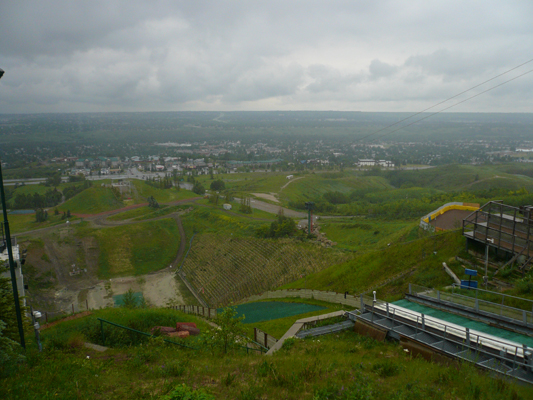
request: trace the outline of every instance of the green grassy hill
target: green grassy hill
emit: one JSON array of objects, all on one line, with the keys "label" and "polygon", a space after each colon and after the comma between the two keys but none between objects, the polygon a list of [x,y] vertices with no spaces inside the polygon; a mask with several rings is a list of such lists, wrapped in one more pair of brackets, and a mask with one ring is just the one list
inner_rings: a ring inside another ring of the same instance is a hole
[{"label": "green grassy hill", "polygon": [[96,214],[121,208],[125,206],[122,200],[118,198],[111,188],[97,186],[88,188],[59,206],[57,208],[61,211],[65,211],[69,210],[74,214]]},{"label": "green grassy hill", "polygon": [[175,220],[170,218],[155,221],[94,230],[85,225],[77,226],[77,236],[84,236],[91,235],[97,239],[99,250],[98,277],[103,280],[118,276],[139,275],[155,271],[168,267],[177,254],[181,238]]},{"label": "green grassy hill", "polygon": [[453,283],[449,277],[442,269],[442,262],[450,263],[452,267],[456,268],[456,273],[462,273],[461,268],[449,261],[464,248],[464,239],[460,232],[452,232],[392,245],[367,252],[341,264],[330,267],[299,280],[283,286],[283,288],[301,288],[336,291],[341,293],[346,291],[352,294],[364,292],[402,274],[406,274],[406,279],[401,279],[377,292],[380,299],[402,298],[406,290],[409,281],[423,286],[435,287]]}]

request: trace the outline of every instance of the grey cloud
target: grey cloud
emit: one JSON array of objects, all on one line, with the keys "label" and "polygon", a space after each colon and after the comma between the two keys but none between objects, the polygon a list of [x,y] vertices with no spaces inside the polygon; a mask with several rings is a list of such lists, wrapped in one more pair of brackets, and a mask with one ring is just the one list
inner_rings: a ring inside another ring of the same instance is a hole
[{"label": "grey cloud", "polygon": [[[75,111],[114,110],[135,111],[149,109],[241,109],[271,107],[274,101],[289,109],[329,109],[334,106],[344,109],[391,110],[439,101],[524,61],[531,52],[533,2],[516,0],[479,2],[454,0],[431,2],[420,0],[406,0],[371,2],[305,0],[257,2],[244,1],[96,0],[92,2],[50,0],[46,1],[5,1],[0,3],[0,66],[7,71],[0,83],[0,111],[5,112]],[[480,111],[501,110],[498,96],[504,96],[508,111],[525,107],[533,85],[531,79],[524,79],[477,102]]]},{"label": "grey cloud", "polygon": [[388,77],[394,74],[398,71],[398,67],[396,66],[385,63],[377,59],[375,59],[370,63],[369,70],[372,79],[378,79],[384,77]]}]

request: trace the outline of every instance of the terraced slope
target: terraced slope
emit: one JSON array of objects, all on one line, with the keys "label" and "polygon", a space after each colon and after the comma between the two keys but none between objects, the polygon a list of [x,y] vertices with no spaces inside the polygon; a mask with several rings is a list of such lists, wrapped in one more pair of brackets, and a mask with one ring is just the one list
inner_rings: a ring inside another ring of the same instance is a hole
[{"label": "terraced slope", "polygon": [[312,244],[296,242],[292,240],[268,240],[252,238],[235,238],[226,235],[204,234],[195,237],[193,246],[183,267],[186,277],[211,307],[225,305],[242,298],[268,290],[347,260],[349,255],[335,250],[322,248]]}]

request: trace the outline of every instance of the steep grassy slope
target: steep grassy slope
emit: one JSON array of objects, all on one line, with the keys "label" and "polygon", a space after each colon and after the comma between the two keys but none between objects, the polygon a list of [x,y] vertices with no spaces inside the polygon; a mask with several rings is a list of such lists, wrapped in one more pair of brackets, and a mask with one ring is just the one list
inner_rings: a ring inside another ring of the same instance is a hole
[{"label": "steep grassy slope", "polygon": [[78,235],[83,236],[89,235],[94,236],[97,240],[100,253],[98,277],[104,279],[120,276],[137,275],[144,274],[166,268],[176,256],[179,247],[180,237],[176,221],[170,218],[156,221],[96,230],[83,226],[78,229]]},{"label": "steep grassy slope", "polygon": [[335,265],[349,258],[348,254],[329,249],[325,249],[313,244],[298,242],[291,239],[268,240],[264,239],[231,237],[231,235],[202,234],[195,237],[191,250],[183,266],[183,270],[187,278],[195,288],[203,296],[210,306],[220,306],[276,287],[304,275],[319,271],[331,265]]},{"label": "steep grassy slope", "polygon": [[[409,281],[425,286],[436,286],[452,283],[450,279],[442,270],[442,262],[449,262],[464,246],[464,239],[460,232],[452,232],[411,241],[411,242],[397,244],[360,255],[340,265],[333,266],[282,287],[287,288],[303,288],[323,290],[330,290],[339,292],[360,293],[386,282],[390,278],[403,274],[411,272]],[[406,287],[406,283],[379,292],[380,298],[384,299],[395,296],[402,296]],[[456,272],[460,273],[460,266]]]},{"label": "steep grassy slope", "polygon": [[404,221],[391,221],[369,218],[354,218],[323,219],[319,220],[320,228],[320,232],[325,234],[327,238],[338,244],[334,248],[356,251],[369,250],[386,246],[390,243],[401,241],[405,241],[406,237],[410,236],[411,231],[415,230],[415,234],[411,239],[416,238],[416,231],[418,228],[418,221],[414,222]]}]

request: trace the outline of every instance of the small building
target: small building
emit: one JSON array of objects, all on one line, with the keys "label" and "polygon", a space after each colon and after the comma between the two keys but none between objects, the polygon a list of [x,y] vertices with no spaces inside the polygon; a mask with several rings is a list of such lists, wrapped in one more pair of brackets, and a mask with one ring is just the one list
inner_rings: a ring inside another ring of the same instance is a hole
[{"label": "small building", "polygon": [[[16,281],[18,292],[19,297],[23,299],[23,304],[26,305],[25,294],[24,275],[23,277],[21,265],[23,263],[18,245],[16,239],[12,237],[11,240],[15,274]],[[0,264],[8,264],[8,255],[7,242],[2,230],[2,236],[0,236]],[[5,269],[7,270],[0,272],[0,277],[10,279],[11,277],[9,268]]]},{"label": "small building", "polygon": [[226,210],[230,210],[232,209],[232,205],[227,203],[225,204],[223,204],[223,209]]}]

